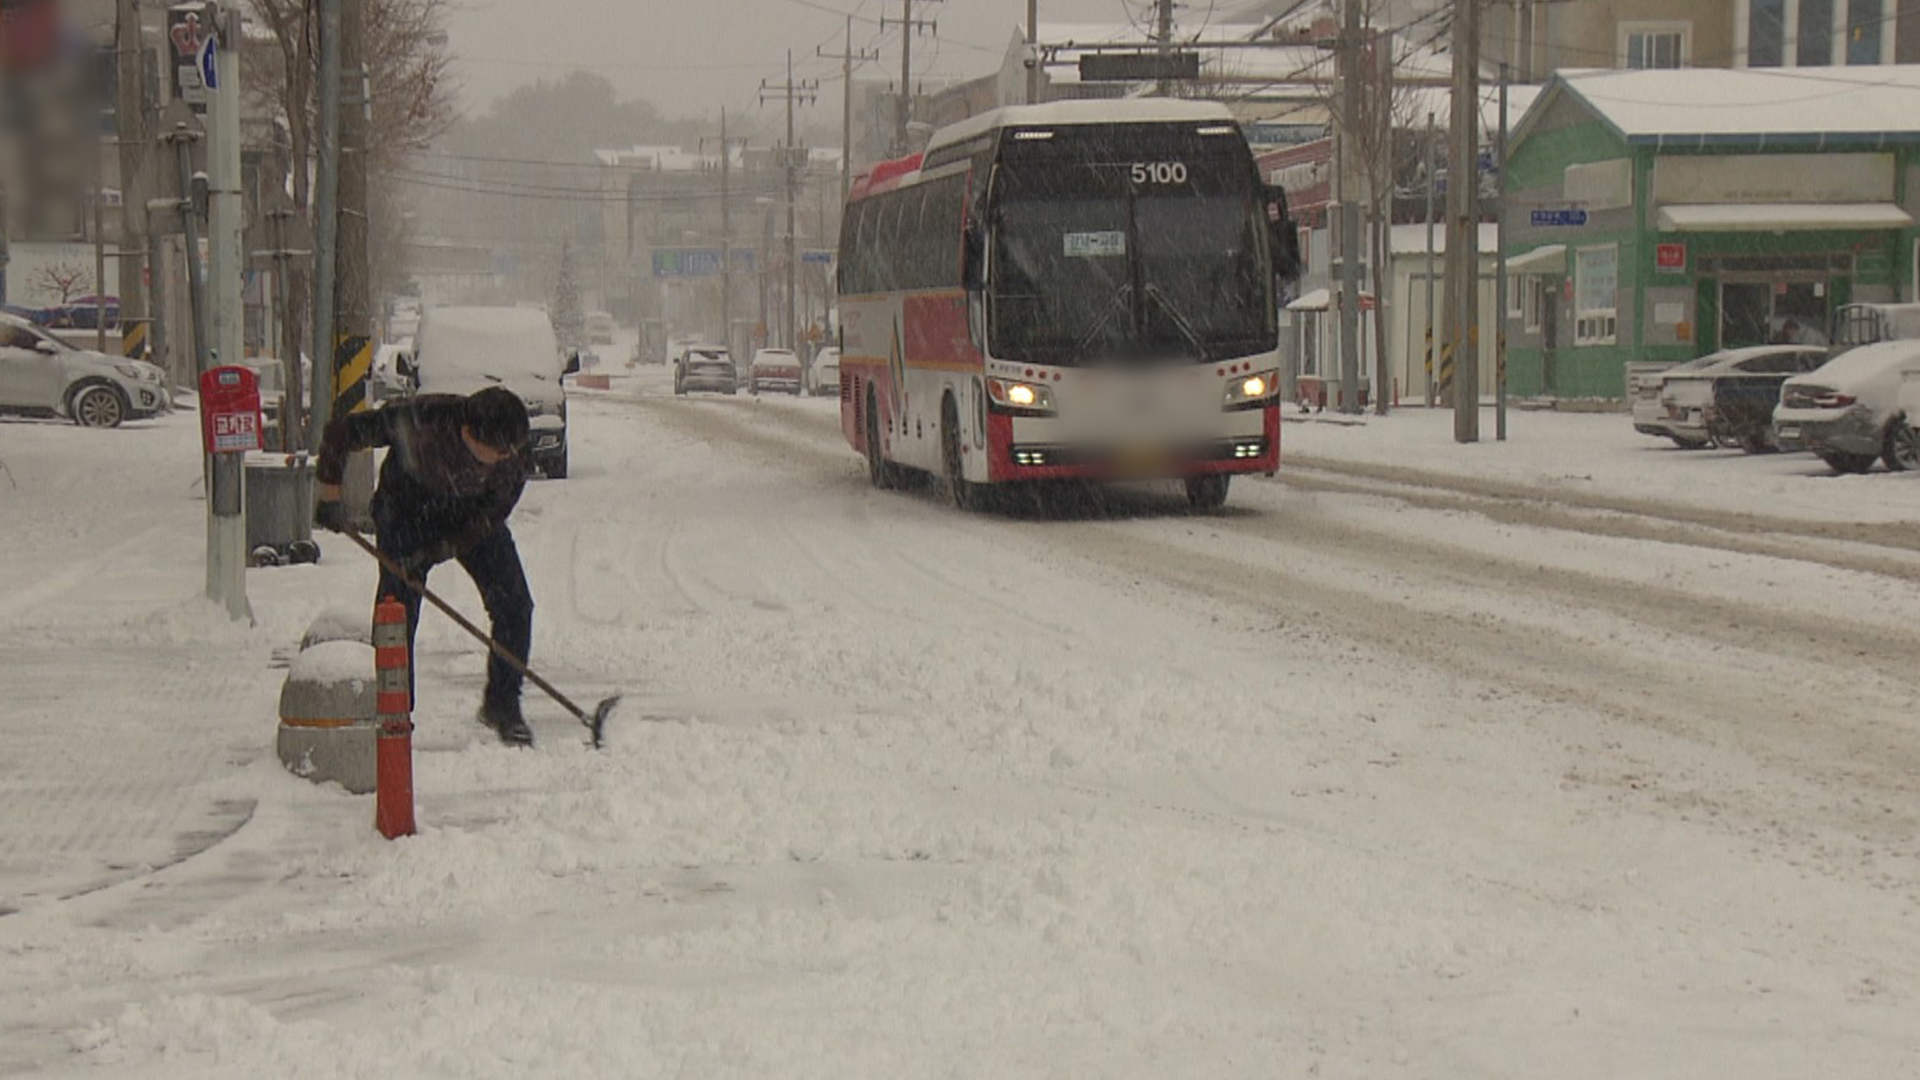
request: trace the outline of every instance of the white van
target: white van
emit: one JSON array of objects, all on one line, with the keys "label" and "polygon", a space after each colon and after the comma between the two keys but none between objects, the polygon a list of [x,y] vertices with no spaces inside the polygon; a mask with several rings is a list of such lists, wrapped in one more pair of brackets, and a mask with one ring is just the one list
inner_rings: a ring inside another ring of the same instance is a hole
[{"label": "white van", "polygon": [[539,310],[497,307],[434,307],[423,313],[413,361],[419,393],[469,394],[489,386],[505,386],[527,406],[531,428],[531,455],[535,468],[551,479],[565,478],[568,473],[567,403],[561,377],[564,361],[550,320]]}]

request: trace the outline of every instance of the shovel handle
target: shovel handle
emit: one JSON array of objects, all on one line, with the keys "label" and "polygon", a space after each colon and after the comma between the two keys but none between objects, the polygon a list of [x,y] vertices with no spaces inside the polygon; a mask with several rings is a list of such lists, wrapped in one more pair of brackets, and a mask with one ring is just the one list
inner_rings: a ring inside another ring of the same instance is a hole
[{"label": "shovel handle", "polygon": [[525,660],[517,656],[406,572],[396,561],[373,545],[354,527],[348,526],[343,533],[408,587],[421,595],[475,638],[487,645],[493,654],[499,657],[578,719],[592,727],[592,722],[584,711],[528,666]]}]

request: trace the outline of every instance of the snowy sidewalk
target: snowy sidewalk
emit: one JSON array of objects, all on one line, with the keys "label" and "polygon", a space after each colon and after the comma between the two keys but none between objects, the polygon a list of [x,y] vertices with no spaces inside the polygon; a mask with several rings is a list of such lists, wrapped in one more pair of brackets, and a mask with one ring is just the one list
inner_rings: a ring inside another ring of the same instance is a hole
[{"label": "snowy sidewalk", "polygon": [[1888,474],[1882,465],[1867,475],[1836,476],[1812,454],[1749,455],[1737,450],[1682,451],[1669,441],[1635,433],[1626,413],[1588,414],[1509,410],[1509,440],[1496,442],[1494,410],[1482,409],[1480,443],[1455,443],[1451,410],[1402,407],[1383,417],[1285,411],[1282,438],[1282,468],[1358,465],[1405,468],[1444,477],[1525,486],[1546,495],[1583,495],[1645,500],[1694,508],[1823,522],[1920,522],[1920,474]]}]

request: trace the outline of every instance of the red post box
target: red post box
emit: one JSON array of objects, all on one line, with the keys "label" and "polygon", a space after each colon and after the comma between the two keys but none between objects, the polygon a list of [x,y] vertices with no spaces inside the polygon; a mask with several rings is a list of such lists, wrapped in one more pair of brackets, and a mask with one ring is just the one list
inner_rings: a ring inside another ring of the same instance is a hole
[{"label": "red post box", "polygon": [[241,452],[261,449],[263,426],[260,395],[255,372],[248,367],[233,365],[214,368],[202,374],[200,381],[200,409],[203,432],[203,445],[208,453]]}]

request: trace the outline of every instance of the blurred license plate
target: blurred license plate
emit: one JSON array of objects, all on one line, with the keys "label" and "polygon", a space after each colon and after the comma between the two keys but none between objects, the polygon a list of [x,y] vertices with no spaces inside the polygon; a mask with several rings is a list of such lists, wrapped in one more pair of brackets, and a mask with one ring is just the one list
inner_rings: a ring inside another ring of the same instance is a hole
[{"label": "blurred license plate", "polygon": [[1784,440],[1796,440],[1800,438],[1801,430],[1798,425],[1780,425],[1777,431],[1777,438]]},{"label": "blurred license plate", "polygon": [[1153,446],[1124,448],[1117,457],[1117,465],[1122,472],[1133,474],[1139,474],[1151,472],[1163,466],[1168,459],[1168,455],[1164,448]]}]

